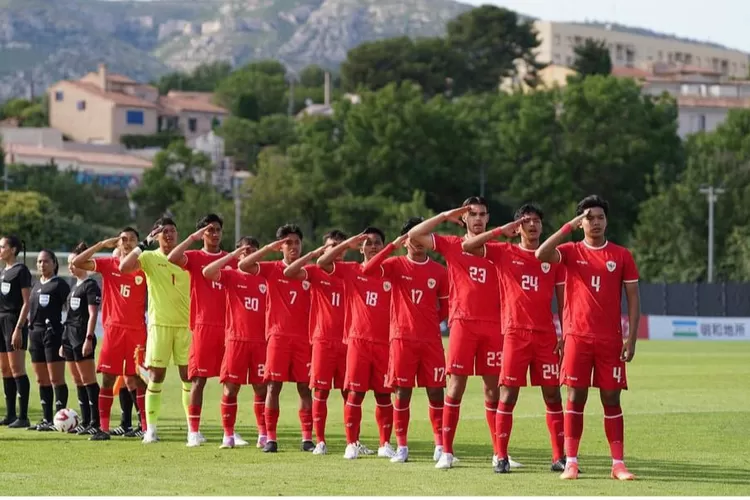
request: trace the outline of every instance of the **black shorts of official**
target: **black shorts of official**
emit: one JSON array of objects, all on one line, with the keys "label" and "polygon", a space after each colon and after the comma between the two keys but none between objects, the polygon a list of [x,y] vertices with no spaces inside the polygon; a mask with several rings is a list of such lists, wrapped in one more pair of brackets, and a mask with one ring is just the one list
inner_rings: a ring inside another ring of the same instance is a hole
[{"label": "black shorts of official", "polygon": [[64,358],[59,355],[59,351],[62,344],[62,329],[58,332],[49,331],[43,328],[36,329],[32,328],[29,333],[29,351],[32,363],[44,363],[63,362]]},{"label": "black shorts of official", "polygon": [[63,348],[63,356],[66,362],[78,362],[86,360],[91,360],[95,359],[95,354],[97,342],[96,338],[93,339],[93,347],[92,351],[88,356],[84,356],[83,351],[83,341],[85,341],[85,334],[81,335],[78,334],[73,327],[67,326],[64,328],[66,329],[62,344]]},{"label": "black shorts of official", "polygon": [[[12,343],[12,338],[19,316],[14,314],[2,314],[0,317],[0,353],[6,353],[14,351]],[[28,347],[28,338],[29,334],[27,326],[25,324],[22,330],[22,345],[21,350],[26,350]]]}]

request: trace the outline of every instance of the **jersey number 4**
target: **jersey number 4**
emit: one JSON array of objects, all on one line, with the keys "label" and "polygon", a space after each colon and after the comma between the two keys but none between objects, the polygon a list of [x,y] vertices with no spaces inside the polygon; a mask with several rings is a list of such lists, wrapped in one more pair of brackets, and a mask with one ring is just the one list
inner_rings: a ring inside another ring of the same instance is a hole
[{"label": "jersey number 4", "polygon": [[597,292],[599,292],[601,287],[601,277],[596,275],[591,277],[591,285],[593,289]]},{"label": "jersey number 4", "polygon": [[130,285],[128,285],[122,284],[120,287],[120,292],[123,297],[128,298],[130,295]]}]

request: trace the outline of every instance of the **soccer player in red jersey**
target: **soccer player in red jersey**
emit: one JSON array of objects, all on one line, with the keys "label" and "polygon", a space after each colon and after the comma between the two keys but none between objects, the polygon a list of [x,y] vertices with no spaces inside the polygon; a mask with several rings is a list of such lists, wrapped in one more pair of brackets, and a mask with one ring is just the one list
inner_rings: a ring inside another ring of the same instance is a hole
[{"label": "soccer player in red jersey", "polygon": [[266,295],[267,287],[265,281],[262,277],[231,268],[231,263],[258,250],[259,244],[255,238],[243,237],[237,242],[235,251],[207,265],[203,270],[203,275],[208,279],[222,284],[226,295],[226,345],[221,368],[221,381],[224,387],[221,402],[221,411],[224,436],[220,448],[232,448],[236,447],[235,428],[237,409],[237,396],[242,385],[251,384],[254,390],[254,408],[258,430],[258,447],[264,447],[267,439],[264,412],[265,406],[266,386],[263,380],[266,355],[265,324]]},{"label": "soccer player in red jersey", "polygon": [[[565,270],[561,264],[540,263],[534,253],[539,246],[544,214],[538,206],[526,203],[516,211],[513,222],[463,241],[463,250],[476,254],[484,252],[484,256],[493,262],[499,273],[503,311],[504,344],[500,396],[495,427],[499,461],[493,470],[498,473],[510,472],[508,448],[513,421],[513,412],[520,388],[526,385],[527,371],[530,371],[531,385],[540,387],[546,407],[547,424],[553,451],[552,470],[561,472],[564,468],[563,435],[563,411],[559,385],[559,352],[562,344],[557,337],[551,309],[553,294],[557,296],[557,306],[561,317],[564,290]],[[520,244],[490,242],[501,235],[506,235],[515,231],[520,232]]]},{"label": "soccer player in red jersey", "polygon": [[344,331],[347,337],[347,359],[344,386],[348,391],[345,415],[347,445],[344,455],[345,459],[356,459],[361,451],[359,440],[362,413],[361,406],[367,391],[373,390],[376,401],[376,418],[380,436],[378,456],[392,458],[395,453],[389,442],[393,425],[393,409],[391,399],[391,390],[387,385],[387,376],[389,352],[389,320],[392,285],[390,281],[381,277],[366,276],[361,265],[354,262],[336,262],[337,258],[349,249],[361,248],[365,265],[383,248],[385,236],[381,230],[369,226],[364,232],[337,245],[318,259],[318,265],[327,272],[344,280],[346,308]]},{"label": "soccer player in red jersey", "polygon": [[[267,351],[264,379],[268,384],[265,411],[267,442],[262,451],[273,453],[278,451],[276,430],[279,416],[279,397],[284,382],[295,382],[300,399],[299,417],[302,431],[302,451],[312,451],[315,447],[312,441],[312,403],[309,385],[309,372],[311,360],[311,346],[309,340],[309,331],[310,284],[306,281],[291,280],[284,275],[284,269],[301,256],[303,233],[297,225],[287,224],[277,229],[277,240],[240,260],[239,269],[265,278],[267,285],[266,331]],[[268,254],[280,251],[284,254],[282,260],[261,262]]]},{"label": "soccer player in red jersey", "polygon": [[[137,349],[144,350],[146,345],[146,327],[145,316],[147,288],[145,274],[141,270],[131,274],[121,273],[119,269],[119,260],[131,253],[138,244],[139,236],[137,231],[131,227],[125,227],[118,237],[99,242],[74,257],[71,264],[77,268],[100,273],[102,277],[103,301],[101,312],[104,329],[103,341],[96,371],[102,373],[102,384],[98,400],[101,425],[101,432],[91,438],[94,440],[107,440],[109,436],[111,408],[114,400],[113,388],[117,377],[124,374],[126,385],[136,403],[140,419],[140,428],[125,434],[130,437],[140,437],[146,426],[146,417],[144,401],[146,386],[137,374],[138,368],[135,363],[135,353]],[[93,258],[95,254],[105,249],[116,247],[119,252],[118,256]]]},{"label": "soccer player in red jersey", "polygon": [[[207,379],[219,376],[224,352],[226,300],[222,283],[203,277],[203,268],[228,254],[220,248],[223,231],[223,220],[217,214],[209,213],[196,223],[196,231],[174,248],[168,255],[168,261],[189,272],[190,278],[190,328],[192,332],[188,366],[188,376],[191,381],[188,424],[189,428],[187,440],[187,447],[199,447],[205,439],[200,432],[200,423],[204,389]],[[191,245],[203,241],[203,248],[199,250],[187,250]],[[234,436],[236,445],[243,446],[249,444],[238,436]]]},{"label": "soccer player in red jersey", "polygon": [[[388,386],[395,388],[394,420],[397,443],[396,453],[390,462],[401,463],[408,461],[408,442],[407,438],[410,415],[410,402],[415,381],[418,386],[426,389],[429,402],[429,415],[435,440],[435,460],[442,454],[442,419],[445,378],[445,358],[439,322],[447,317],[448,305],[448,278],[446,268],[427,257],[425,246],[410,243],[407,234],[411,228],[422,222],[423,218],[410,218],[401,229],[401,236],[382,250],[364,266],[364,273],[369,276],[384,277],[392,283],[392,294],[390,318],[390,352]],[[396,249],[406,245],[408,255],[386,258]]]},{"label": "soccer player in red jersey", "polygon": [[[311,297],[309,327],[312,346],[312,360],[310,376],[310,388],[314,391],[312,397],[312,415],[317,444],[313,452],[314,456],[327,454],[325,433],[327,418],[327,402],[331,389],[341,389],[345,401],[344,380],[346,365],[346,345],[344,341],[344,284],[342,279],[325,272],[315,264],[308,264],[313,260],[318,259],[324,251],[331,248],[347,239],[346,235],[338,230],[333,230],[323,235],[324,246],[301,257],[288,266],[283,273],[290,279],[305,280],[310,283]],[[337,257],[338,261],[343,260],[343,253]]]},{"label": "soccer player in red jersey", "polygon": [[441,236],[431,232],[442,223],[448,221],[457,223],[466,228],[466,237],[472,237],[485,232],[489,217],[487,201],[481,197],[469,197],[460,208],[444,212],[421,223],[409,231],[409,241],[440,253],[446,259],[449,276],[449,315],[450,333],[447,363],[447,371],[451,376],[448,382],[443,415],[443,452],[435,467],[439,469],[451,469],[454,460],[453,443],[459,419],[460,406],[469,376],[476,375],[483,377],[485,398],[485,414],[494,448],[493,465],[497,462],[497,451],[495,433],[495,425],[499,394],[498,382],[501,369],[503,342],[501,331],[501,314],[497,273],[493,265],[487,259],[464,252],[462,248],[463,238],[456,236]]},{"label": "soccer player in red jersey", "polygon": [[[604,425],[613,460],[612,478],[623,480],[635,479],[624,464],[624,423],[620,400],[621,391],[627,388],[625,364],[633,360],[640,318],[640,305],[637,268],[630,251],[607,240],[605,235],[609,207],[607,201],[593,194],[580,201],[576,211],[577,216],[544,242],[535,254],[543,262],[565,264],[566,270],[564,321],[564,351],[561,373],[562,382],[568,386],[568,399],[564,425],[566,464],[561,479],[578,479],[578,450],[583,428],[583,415],[589,386],[599,387],[604,413]],[[629,330],[627,339],[623,341],[621,318],[621,302],[623,285],[627,300]],[[578,227],[583,227],[584,241],[561,244],[564,238]]]}]

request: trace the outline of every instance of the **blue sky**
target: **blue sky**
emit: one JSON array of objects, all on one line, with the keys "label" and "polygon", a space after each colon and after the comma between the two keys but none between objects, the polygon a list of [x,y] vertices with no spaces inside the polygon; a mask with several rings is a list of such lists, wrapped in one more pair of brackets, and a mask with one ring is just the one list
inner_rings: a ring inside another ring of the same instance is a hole
[{"label": "blue sky", "polygon": [[600,0],[459,0],[473,5],[492,4],[504,7],[539,18],[556,21],[582,21],[586,20],[611,21],[633,26],[641,27],[679,36],[714,42],[750,53],[750,37],[747,33],[750,26],[750,2],[746,0]]}]

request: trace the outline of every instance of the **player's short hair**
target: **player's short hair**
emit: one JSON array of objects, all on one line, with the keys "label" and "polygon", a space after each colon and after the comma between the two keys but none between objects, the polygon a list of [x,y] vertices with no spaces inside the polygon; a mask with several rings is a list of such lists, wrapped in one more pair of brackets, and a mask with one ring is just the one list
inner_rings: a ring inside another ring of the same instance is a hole
[{"label": "player's short hair", "polygon": [[287,224],[280,226],[277,230],[276,235],[276,239],[280,240],[287,237],[292,234],[296,234],[300,239],[303,239],[303,235],[302,231],[298,225],[294,224]]},{"label": "player's short hair", "polygon": [[406,234],[413,228],[424,221],[424,217],[411,217],[405,222],[400,231],[400,235],[402,236]]},{"label": "player's short hair", "polygon": [[85,251],[89,248],[87,244],[85,242],[81,241],[74,247],[71,253],[76,255],[80,254]]},{"label": "player's short hair", "polygon": [[370,226],[369,226],[364,229],[363,234],[369,235],[371,234],[378,235],[381,239],[382,242],[385,242],[385,233],[380,229],[376,227]]},{"label": "player's short hair", "polygon": [[489,206],[486,199],[482,196],[471,196],[462,202],[462,206],[476,205],[480,205],[484,206],[489,211]]},{"label": "player's short hair", "polygon": [[223,227],[223,219],[218,215],[214,213],[210,213],[199,219],[196,223],[196,230],[201,229],[213,223],[217,222],[222,229]]},{"label": "player's short hair", "polygon": [[343,231],[336,229],[332,229],[334,230],[329,231],[323,235],[323,240],[324,244],[329,238],[339,243],[345,241],[348,237]]},{"label": "player's short hair", "polygon": [[138,239],[139,241],[140,237],[138,231],[134,228],[130,226],[127,226],[121,230],[121,233],[129,232],[135,234],[137,240]]},{"label": "player's short hair", "polygon": [[255,248],[260,248],[259,241],[255,238],[251,236],[242,236],[237,242],[235,248],[239,248],[242,246],[251,246]]},{"label": "player's short hair", "polygon": [[601,208],[606,216],[608,216],[608,212],[609,206],[608,202],[598,195],[589,195],[580,201],[577,206],[576,211],[576,215],[580,215],[584,213],[585,210],[592,208]]},{"label": "player's short hair", "polygon": [[59,271],[59,263],[56,254],[51,250],[44,248],[42,249],[41,249],[39,253],[44,253],[48,254],[53,263],[53,275],[57,276]]},{"label": "player's short hair", "polygon": [[154,224],[152,229],[155,229],[160,226],[165,226],[169,225],[173,226],[177,229],[177,226],[174,220],[170,217],[165,216],[156,220]]},{"label": "player's short hair", "polygon": [[516,211],[514,215],[514,220],[520,219],[528,215],[534,215],[538,216],[540,220],[544,221],[544,215],[543,211],[539,205],[532,203],[527,203],[520,206]]},{"label": "player's short hair", "polygon": [[14,254],[16,258],[23,249],[25,252],[25,243],[21,240],[15,235],[10,235],[2,237],[6,239],[8,246],[14,250]]}]

